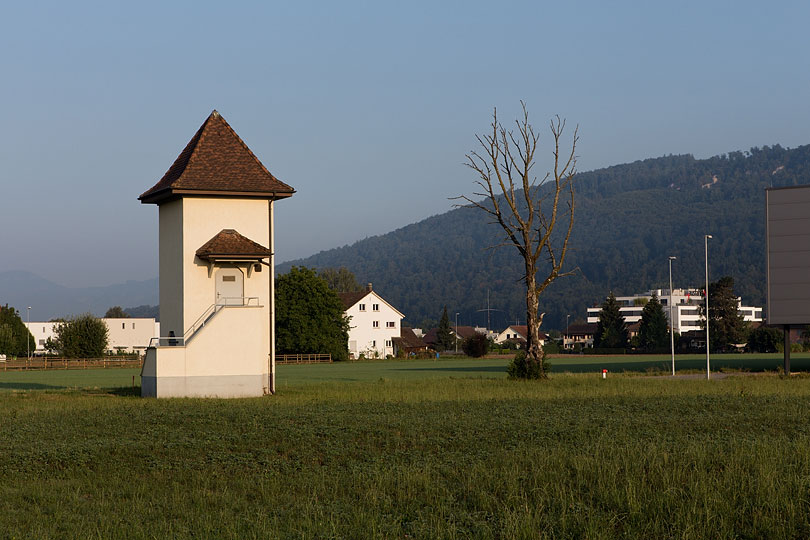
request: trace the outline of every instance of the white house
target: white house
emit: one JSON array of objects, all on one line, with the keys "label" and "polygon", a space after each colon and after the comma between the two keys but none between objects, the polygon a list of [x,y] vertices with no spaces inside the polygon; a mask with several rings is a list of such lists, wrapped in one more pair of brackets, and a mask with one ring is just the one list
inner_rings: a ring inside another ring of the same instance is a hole
[{"label": "white house", "polygon": [[401,321],[405,316],[374,291],[370,282],[364,291],[349,293],[339,293],[346,315],[350,317],[349,344],[349,352],[352,358],[358,358],[361,354],[367,358],[383,358],[395,354],[394,339],[400,337]]},{"label": "white house", "polygon": [[275,178],[250,150],[218,112],[214,111],[205,121],[160,181],[139,197],[143,204],[157,204],[159,220],[159,282],[161,337],[148,348],[142,372],[142,395],[161,397],[208,396],[223,397],[261,396],[275,391],[274,303],[273,214],[275,201],[292,196],[294,189]]},{"label": "white house", "polygon": [[[511,325],[498,334],[494,339],[495,343],[500,344],[509,341],[520,341],[525,342],[528,331],[527,325]],[[541,332],[539,334],[539,341],[541,346],[545,345],[547,335]]]},{"label": "white house", "polygon": [[[112,354],[120,352],[144,354],[151,340],[160,335],[160,323],[153,318],[101,318],[108,329],[108,344],[107,353]],[[58,322],[30,322],[25,324],[35,339],[36,347],[34,354],[44,354],[46,350],[45,346],[48,339],[56,340],[56,334],[54,329]]]},{"label": "white house", "polygon": [[[680,333],[701,328],[701,317],[698,310],[704,302],[702,289],[672,289],[672,313],[674,321],[673,328]],[[658,289],[630,296],[616,297],[619,309],[627,324],[640,322],[644,304],[652,298],[653,293],[657,294],[668,320],[670,315],[669,304],[669,289]],[[742,306],[741,298],[737,298],[738,310],[746,322],[763,322],[763,307]],[[601,306],[587,307],[587,323],[597,323]]]}]

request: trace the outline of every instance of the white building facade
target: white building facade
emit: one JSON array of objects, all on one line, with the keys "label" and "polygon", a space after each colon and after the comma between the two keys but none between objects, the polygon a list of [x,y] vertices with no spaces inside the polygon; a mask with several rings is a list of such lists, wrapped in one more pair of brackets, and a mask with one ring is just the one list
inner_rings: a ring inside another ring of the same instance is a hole
[{"label": "white building facade", "polygon": [[[160,323],[153,318],[102,318],[101,320],[108,327],[108,344],[106,352],[110,354],[123,353],[135,353],[143,355],[151,340],[160,335]],[[35,339],[36,347],[34,354],[43,354],[47,352],[45,346],[48,340],[56,340],[55,326],[59,324],[58,322],[33,322],[25,324]]]},{"label": "white building facade", "polygon": [[[682,333],[702,328],[700,308],[704,303],[702,289],[672,289],[672,314],[674,321],[672,325],[676,332]],[[651,298],[654,293],[658,296],[668,320],[670,315],[669,301],[670,297],[668,289],[658,289],[635,295],[616,297],[619,309],[627,324],[640,322],[644,306]],[[743,306],[739,297],[738,300],[738,311],[747,322],[763,322],[763,307]],[[597,323],[602,306],[587,307],[587,323]]]},{"label": "white building facade", "polygon": [[400,337],[402,320],[405,316],[374,291],[370,282],[365,290],[357,293],[339,293],[345,312],[349,318],[349,340],[348,347],[351,358],[357,359],[361,356],[367,358],[384,358],[395,355],[394,338]]}]

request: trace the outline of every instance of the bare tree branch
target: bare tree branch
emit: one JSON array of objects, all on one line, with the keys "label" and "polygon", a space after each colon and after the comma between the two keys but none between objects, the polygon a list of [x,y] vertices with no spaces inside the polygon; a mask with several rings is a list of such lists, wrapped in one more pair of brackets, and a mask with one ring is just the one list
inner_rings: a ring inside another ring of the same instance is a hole
[{"label": "bare tree branch", "polygon": [[[567,123],[557,115],[550,121],[549,128],[553,142],[553,167],[538,181],[533,172],[540,138],[533,128],[525,102],[521,101],[522,115],[515,122],[515,130],[508,130],[498,121],[497,109],[493,109],[491,132],[486,135],[475,135],[479,148],[466,154],[466,164],[477,176],[475,183],[482,191],[472,194],[483,199],[475,200],[465,195],[453,198],[467,203],[456,205],[482,210],[503,229],[505,240],[489,249],[513,245],[522,256],[525,272],[522,278],[526,286],[527,316],[527,358],[540,364],[540,372],[544,373],[543,354],[539,344],[539,328],[545,313],[539,314],[539,295],[558,278],[571,275],[577,270],[563,271],[574,223],[575,197],[576,149],[579,139],[577,126],[574,131],[569,150],[560,148]],[[545,253],[542,279],[538,285],[538,260]],[[564,234],[554,233],[559,225],[565,227]],[[517,189],[522,191],[522,199],[518,201]]]}]

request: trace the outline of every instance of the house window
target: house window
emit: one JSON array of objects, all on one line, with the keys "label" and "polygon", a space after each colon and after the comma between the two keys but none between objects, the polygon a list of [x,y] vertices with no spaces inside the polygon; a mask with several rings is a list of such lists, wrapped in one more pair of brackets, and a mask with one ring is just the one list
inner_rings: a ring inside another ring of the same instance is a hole
[{"label": "house window", "polygon": [[387,328],[395,328],[395,322],[387,322],[386,325]]},{"label": "house window", "polygon": [[359,303],[359,311],[363,312],[366,311],[366,305],[361,303],[360,305]]},{"label": "house window", "polygon": [[374,347],[376,347],[376,340],[372,340],[371,342],[371,346]]},{"label": "house window", "polygon": [[379,304],[373,304],[372,307],[373,311],[377,312],[378,310],[379,312]]},{"label": "house window", "polygon": [[373,328],[379,328],[379,321],[373,321]]},{"label": "house window", "polygon": [[392,347],[392,340],[386,340],[386,347]]},{"label": "house window", "polygon": [[133,321],[132,326],[133,331],[135,328],[135,324]]},{"label": "house window", "polygon": [[122,323],[122,329],[125,329],[125,323]]}]

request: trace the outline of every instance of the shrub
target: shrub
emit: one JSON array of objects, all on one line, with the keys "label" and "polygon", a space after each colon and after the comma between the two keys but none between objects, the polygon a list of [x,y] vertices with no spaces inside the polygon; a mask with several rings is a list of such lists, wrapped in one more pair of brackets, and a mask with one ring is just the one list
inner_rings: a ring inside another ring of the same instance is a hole
[{"label": "shrub", "polygon": [[747,345],[749,349],[754,352],[766,353],[777,352],[783,345],[783,331],[777,328],[761,326],[750,333]]},{"label": "shrub", "polygon": [[105,323],[88,312],[87,314],[76,316],[56,325],[54,330],[57,338],[52,345],[68,358],[92,358],[102,356],[107,348],[108,340],[108,329]]},{"label": "shrub", "polygon": [[561,350],[560,344],[556,341],[549,341],[542,347],[544,352],[548,354],[560,354]]},{"label": "shrub", "polygon": [[527,357],[525,351],[519,351],[507,368],[507,374],[510,379],[516,379],[535,380],[547,377],[547,373],[550,369],[550,364],[547,362],[545,353],[543,353],[543,363],[530,361]]},{"label": "shrub", "polygon": [[489,341],[485,335],[477,333],[476,334],[465,339],[462,344],[462,349],[465,354],[471,357],[478,358],[484,356],[489,351]]}]

